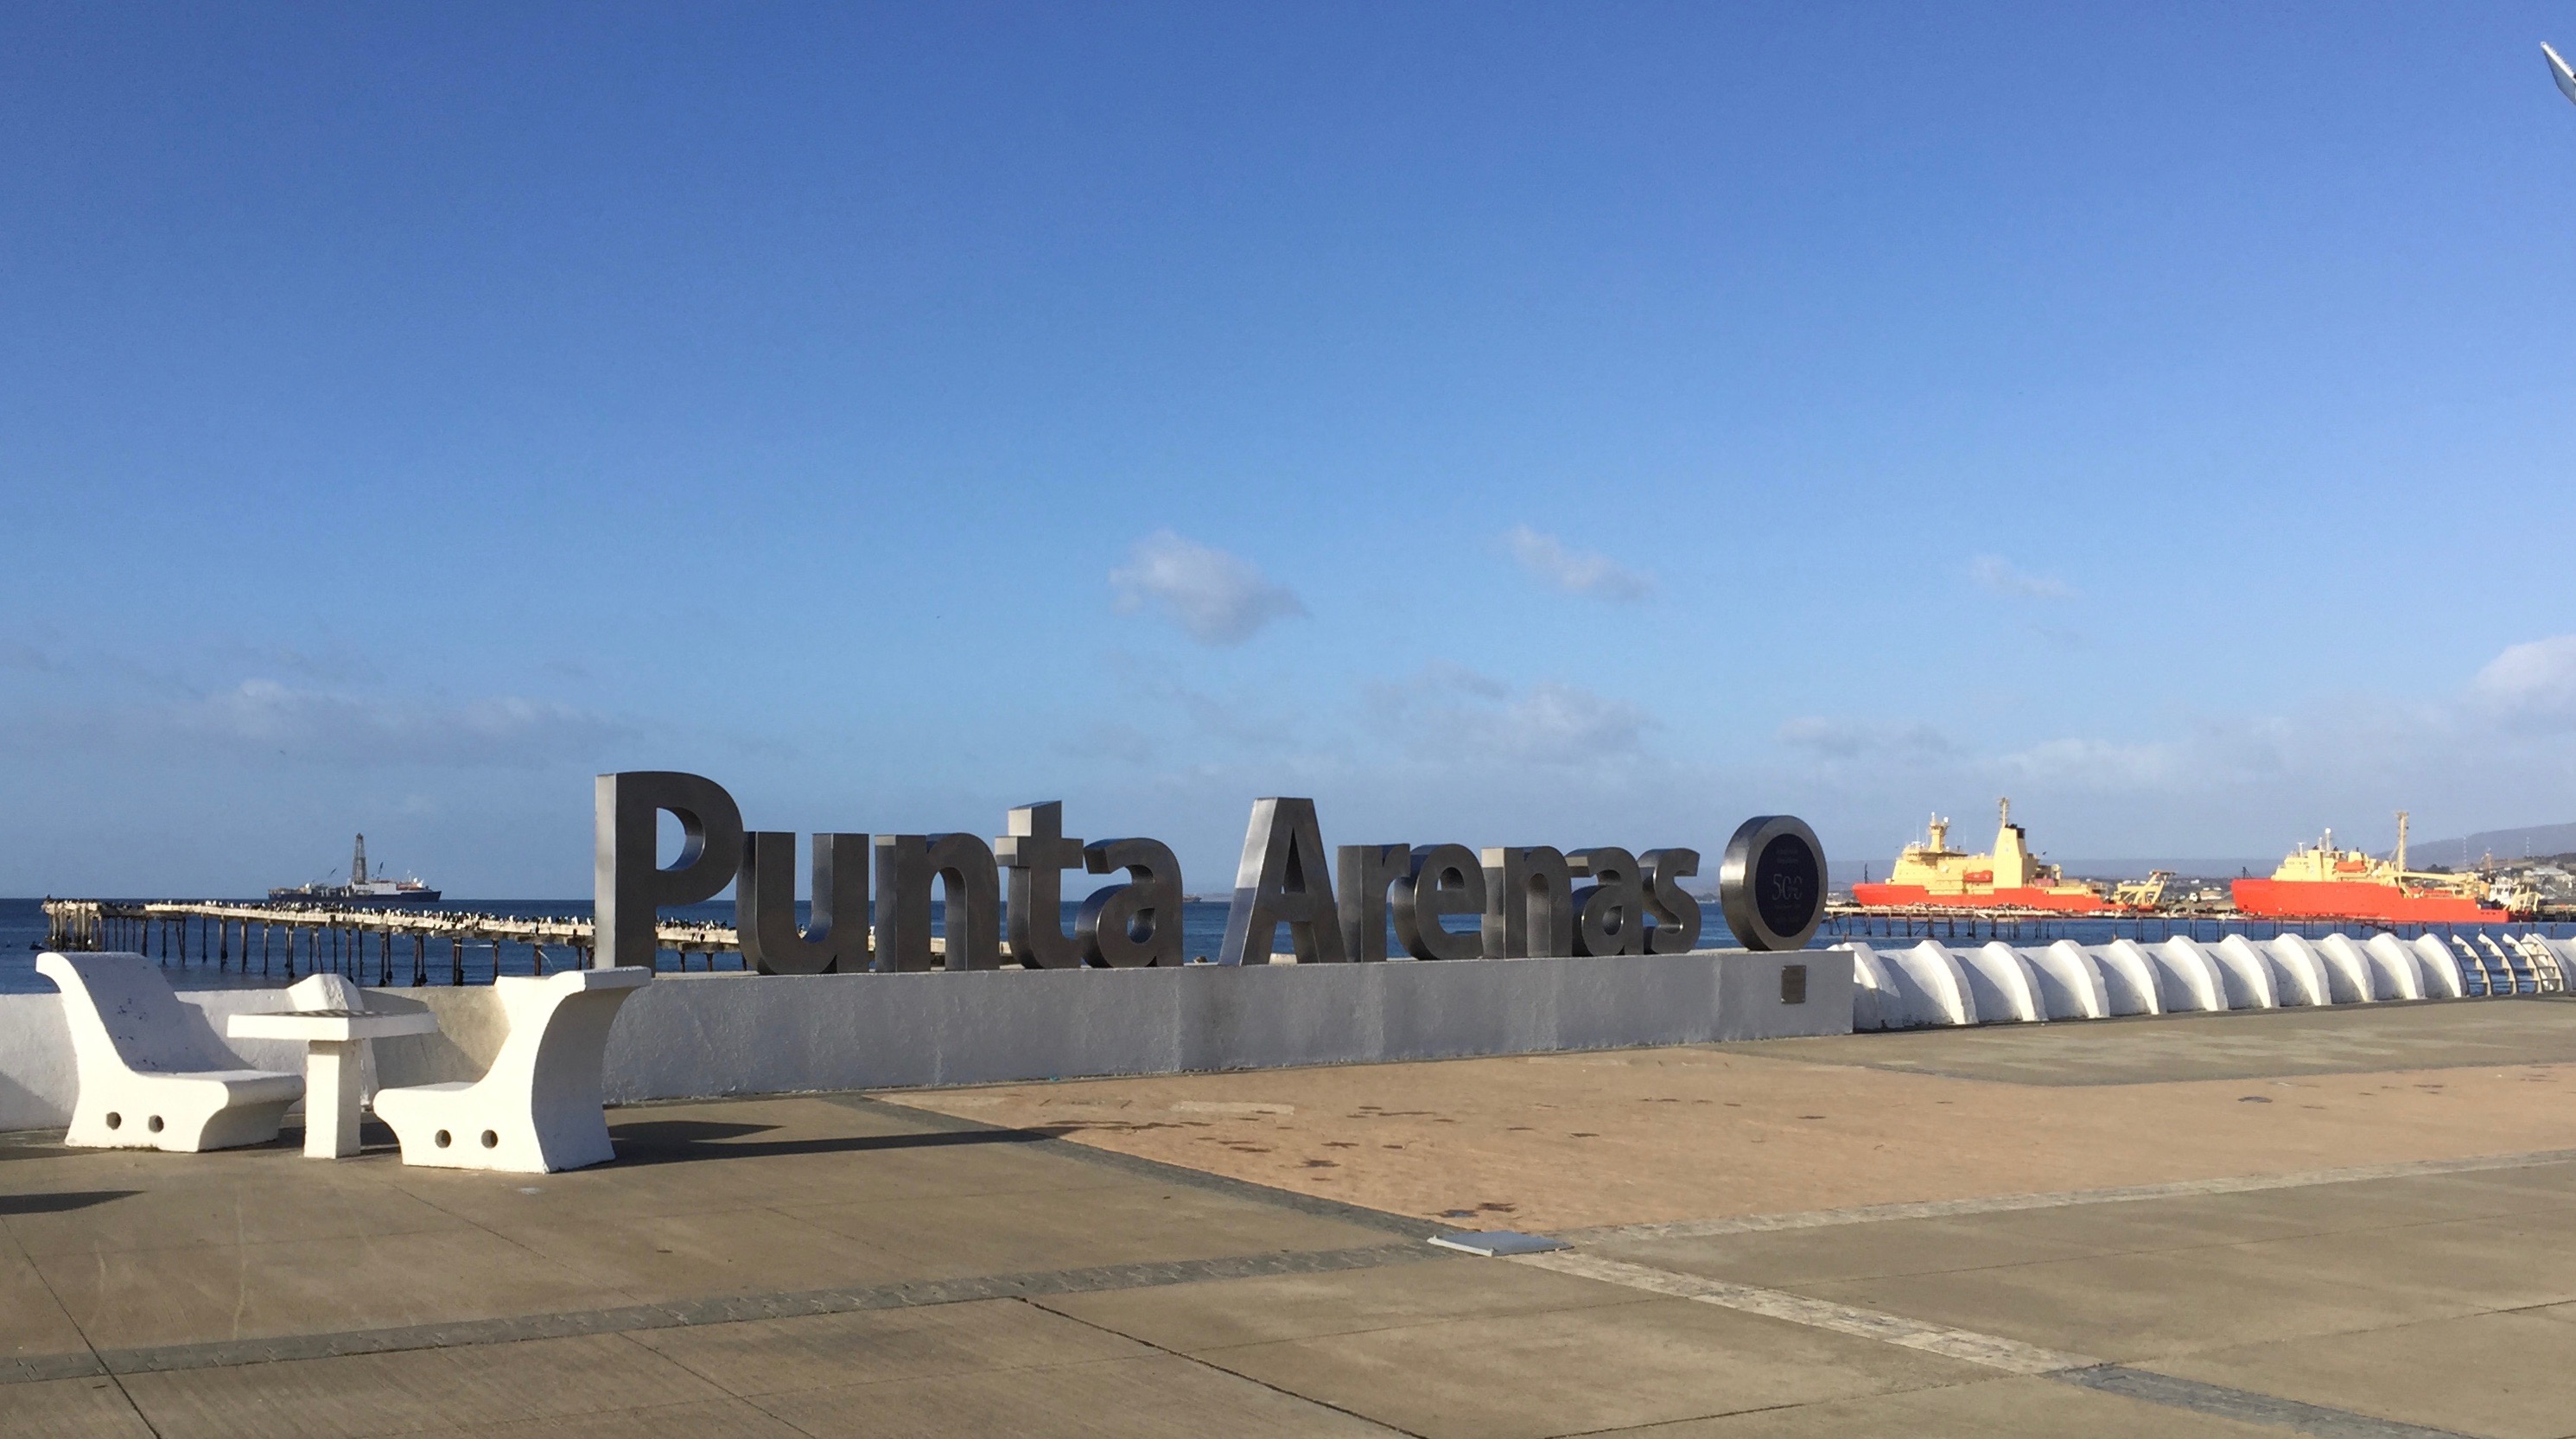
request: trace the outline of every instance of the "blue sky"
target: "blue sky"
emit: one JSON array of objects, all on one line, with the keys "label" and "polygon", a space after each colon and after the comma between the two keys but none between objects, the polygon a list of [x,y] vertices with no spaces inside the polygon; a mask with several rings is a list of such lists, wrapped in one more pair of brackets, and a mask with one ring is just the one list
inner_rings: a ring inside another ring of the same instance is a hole
[{"label": "blue sky", "polygon": [[347,833],[459,895],[582,894],[593,771],[689,768],[728,784],[757,828],[999,831],[1005,805],[1061,797],[1074,833],[1169,839],[1194,891],[1225,888],[1253,796],[1314,795],[1330,842],[1721,844],[1747,814],[1799,812],[1843,861],[1883,860],[1937,807],[1976,839],[1999,793],[2056,856],[2269,855],[2327,823],[2378,846],[2399,806],[2429,835],[2576,818],[2576,344],[2576,111],[2547,84],[2537,41],[2576,42],[2576,7],[2071,6],[9,7],[0,37],[0,892],[242,892],[342,864]]}]

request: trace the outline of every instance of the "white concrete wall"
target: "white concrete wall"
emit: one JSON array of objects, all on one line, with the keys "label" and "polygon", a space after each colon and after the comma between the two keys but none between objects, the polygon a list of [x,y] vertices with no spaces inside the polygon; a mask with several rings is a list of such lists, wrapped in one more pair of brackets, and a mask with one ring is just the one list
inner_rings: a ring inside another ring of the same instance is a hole
[{"label": "white concrete wall", "polygon": [[[735,1094],[918,1086],[1547,1052],[1850,1032],[1854,966],[1848,950],[1812,950],[1778,954],[1725,951],[1626,957],[1158,969],[795,976],[664,975],[626,1001],[608,1045],[606,1087],[612,1102]],[[70,1046],[57,995],[0,995],[0,1130],[64,1125],[73,1094]],[[376,1042],[378,1074],[386,1085],[475,1077],[498,1046],[501,1030],[491,989],[399,989],[441,1015],[441,1035]],[[285,1006],[281,990],[183,992],[182,998],[216,1016]],[[300,1068],[296,1045],[233,1045],[260,1067]],[[1805,1003],[1782,1004],[1782,967],[1807,967]]]}]

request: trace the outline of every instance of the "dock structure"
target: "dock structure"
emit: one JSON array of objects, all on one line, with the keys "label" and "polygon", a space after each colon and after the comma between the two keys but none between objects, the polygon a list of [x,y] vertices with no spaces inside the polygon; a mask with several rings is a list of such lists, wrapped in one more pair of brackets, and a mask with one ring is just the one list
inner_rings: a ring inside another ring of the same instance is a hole
[{"label": "dock structure", "polygon": [[[2312,937],[2345,930],[2385,931],[2408,937],[2429,933],[2447,935],[2458,929],[2475,933],[2481,926],[2440,922],[2358,919],[2348,916],[2248,916],[2232,909],[2195,906],[2077,912],[2021,906],[1978,906],[1935,904],[1895,905],[1829,902],[1821,931],[1826,937],[2021,940],[2095,933],[2105,925],[2143,941],[2180,937],[2213,940],[2232,933],[2262,939],[2286,933]],[[2563,925],[2576,920],[2576,912],[2560,908],[2496,919],[2494,925]]]},{"label": "dock structure", "polygon": [[[590,965],[594,952],[593,923],[588,919],[342,905],[205,901],[131,902],[47,899],[48,948],[69,951],[123,951],[271,976],[332,972],[391,986],[407,971],[410,984],[464,984],[487,946],[492,975],[504,973],[504,946],[520,947],[529,973],[548,969]],[[726,924],[668,922],[657,925],[658,947],[686,970],[697,956],[714,969],[722,957],[740,958],[736,928]]]}]

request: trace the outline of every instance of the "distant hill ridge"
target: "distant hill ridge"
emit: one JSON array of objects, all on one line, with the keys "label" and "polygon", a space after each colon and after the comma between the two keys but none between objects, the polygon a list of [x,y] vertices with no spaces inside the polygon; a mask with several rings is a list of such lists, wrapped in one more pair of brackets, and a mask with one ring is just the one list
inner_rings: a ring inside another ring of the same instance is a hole
[{"label": "distant hill ridge", "polygon": [[2491,852],[2498,860],[2576,852],[2576,823],[2569,823],[2479,832],[2458,838],[2410,841],[2409,866],[2440,864],[2456,868],[2465,863],[2473,864],[2484,854]]}]

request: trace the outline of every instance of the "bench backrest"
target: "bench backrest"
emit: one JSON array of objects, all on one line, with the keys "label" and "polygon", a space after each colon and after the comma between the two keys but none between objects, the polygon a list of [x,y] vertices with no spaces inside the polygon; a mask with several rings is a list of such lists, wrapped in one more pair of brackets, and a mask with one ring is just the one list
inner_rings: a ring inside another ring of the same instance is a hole
[{"label": "bench backrest", "polygon": [[156,963],[137,953],[62,954],[49,952],[38,957],[37,969],[60,987],[77,1058],[85,1064],[110,1059],[131,1070],[148,1073],[237,1070],[247,1066],[219,1039],[204,1012],[177,999]]}]

